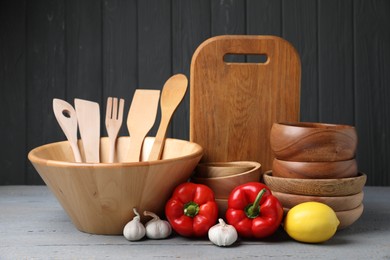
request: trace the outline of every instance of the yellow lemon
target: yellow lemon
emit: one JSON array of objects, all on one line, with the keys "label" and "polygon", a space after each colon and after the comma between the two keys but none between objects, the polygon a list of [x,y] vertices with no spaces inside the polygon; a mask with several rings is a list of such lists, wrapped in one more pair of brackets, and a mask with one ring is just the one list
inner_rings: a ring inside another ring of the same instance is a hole
[{"label": "yellow lemon", "polygon": [[318,243],[323,242],[333,237],[337,230],[337,228],[340,223],[333,209],[323,203],[315,202],[306,202],[297,205],[290,209],[287,214],[284,221],[284,228],[290,237],[298,241],[309,243]]}]

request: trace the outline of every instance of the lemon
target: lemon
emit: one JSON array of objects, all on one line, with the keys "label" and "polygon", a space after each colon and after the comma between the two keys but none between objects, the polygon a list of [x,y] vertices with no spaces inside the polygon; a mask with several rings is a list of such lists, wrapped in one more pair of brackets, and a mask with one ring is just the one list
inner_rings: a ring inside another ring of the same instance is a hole
[{"label": "lemon", "polygon": [[333,209],[325,204],[317,202],[306,202],[297,205],[290,209],[287,214],[284,221],[284,228],[290,237],[298,241],[309,243],[318,243],[326,241],[335,235],[339,223],[340,223]]}]

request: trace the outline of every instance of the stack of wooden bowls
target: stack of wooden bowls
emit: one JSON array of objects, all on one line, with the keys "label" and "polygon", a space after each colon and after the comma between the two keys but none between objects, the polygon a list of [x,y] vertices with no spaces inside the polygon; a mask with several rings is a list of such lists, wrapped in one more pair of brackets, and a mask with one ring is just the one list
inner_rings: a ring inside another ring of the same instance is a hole
[{"label": "stack of wooden bowls", "polygon": [[196,167],[194,175],[191,177],[191,181],[195,183],[203,184],[209,187],[213,190],[219,210],[219,217],[225,217],[225,213],[228,205],[228,198],[232,190],[239,185],[250,182],[259,182],[261,178],[261,163],[250,161],[237,161],[235,162],[219,162],[201,163]]},{"label": "stack of wooden bowls", "polygon": [[286,211],[297,204],[308,201],[316,201],[324,203],[333,208],[340,220],[339,229],[347,227],[356,221],[361,215],[363,211],[363,190],[366,180],[366,175],[358,171],[355,157],[357,145],[357,135],[354,126],[317,123],[308,123],[298,122],[296,123],[276,123],[272,126],[270,138],[271,145],[275,158],[273,162],[272,171],[264,174],[264,181],[280,200]]}]

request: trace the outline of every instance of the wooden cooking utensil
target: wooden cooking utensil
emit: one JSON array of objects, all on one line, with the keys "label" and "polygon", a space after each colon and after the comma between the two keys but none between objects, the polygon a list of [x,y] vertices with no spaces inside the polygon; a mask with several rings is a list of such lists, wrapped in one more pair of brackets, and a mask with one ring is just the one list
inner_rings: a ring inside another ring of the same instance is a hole
[{"label": "wooden cooking utensil", "polygon": [[161,120],[150,155],[148,160],[151,161],[160,159],[162,154],[167,130],[173,114],[184,97],[187,89],[188,81],[187,77],[182,74],[176,74],[168,79],[164,85],[161,96],[160,104],[161,108]]},{"label": "wooden cooking utensil", "polygon": [[[281,38],[274,36],[226,35],[211,38],[202,43],[195,52],[192,59],[190,84],[191,88],[190,103],[190,140],[203,146],[205,154],[201,162],[256,161],[261,163],[263,171],[272,169],[273,156],[269,139],[271,127],[274,122],[283,121],[299,121],[300,99],[300,81],[301,71],[299,55],[292,45]],[[266,57],[266,61],[259,63],[245,63],[225,62],[224,58],[226,54],[248,55],[262,55]]]},{"label": "wooden cooking utensil", "polygon": [[106,114],[105,123],[110,143],[109,156],[109,163],[113,163],[114,162],[115,154],[115,145],[118,134],[122,124],[123,117],[124,103],[124,99],[120,99],[118,107],[118,98],[116,98],[108,97],[107,101],[106,110]]},{"label": "wooden cooking utensil", "polygon": [[100,113],[99,104],[95,102],[79,99],[75,98],[75,108],[77,116],[80,132],[81,137],[84,149],[85,158],[86,162],[93,163],[100,163]]},{"label": "wooden cooking utensil", "polygon": [[53,101],[53,110],[56,118],[65,135],[68,140],[74,155],[75,162],[82,162],[80,151],[78,147],[77,140],[77,118],[76,113],[73,107],[67,102],[63,100],[54,98]]},{"label": "wooden cooking utensil", "polygon": [[139,162],[144,139],[152,127],[154,125],[157,113],[159,97],[160,97],[160,90],[153,90],[137,89],[134,94],[133,98],[128,115],[127,120],[127,125],[130,136],[128,157],[126,161],[131,162]]}]

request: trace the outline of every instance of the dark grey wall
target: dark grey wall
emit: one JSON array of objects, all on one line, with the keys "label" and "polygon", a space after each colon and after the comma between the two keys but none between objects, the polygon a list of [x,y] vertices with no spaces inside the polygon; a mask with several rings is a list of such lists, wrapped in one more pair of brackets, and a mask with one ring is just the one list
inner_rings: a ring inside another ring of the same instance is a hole
[{"label": "dark grey wall", "polygon": [[[175,0],[1,0],[0,5],[0,135],[2,139],[0,153],[0,184],[42,184],[41,180],[27,159],[27,152],[38,145],[65,139],[53,115],[51,106],[54,96],[72,102],[75,97],[98,101],[104,114],[105,99],[109,96],[119,96],[127,99],[126,111],[136,88],[160,89],[166,79],[174,73],[184,73],[189,77],[190,60],[196,47],[207,38],[223,34],[252,34],[281,36],[291,42],[300,54],[302,63],[301,120],[356,125],[359,137],[358,156],[359,170],[368,173],[368,185],[390,185],[390,78],[390,0]],[[187,94],[185,100],[176,114],[172,123],[169,135],[176,138],[189,139],[189,99]],[[128,134],[124,126],[121,133]]]}]

